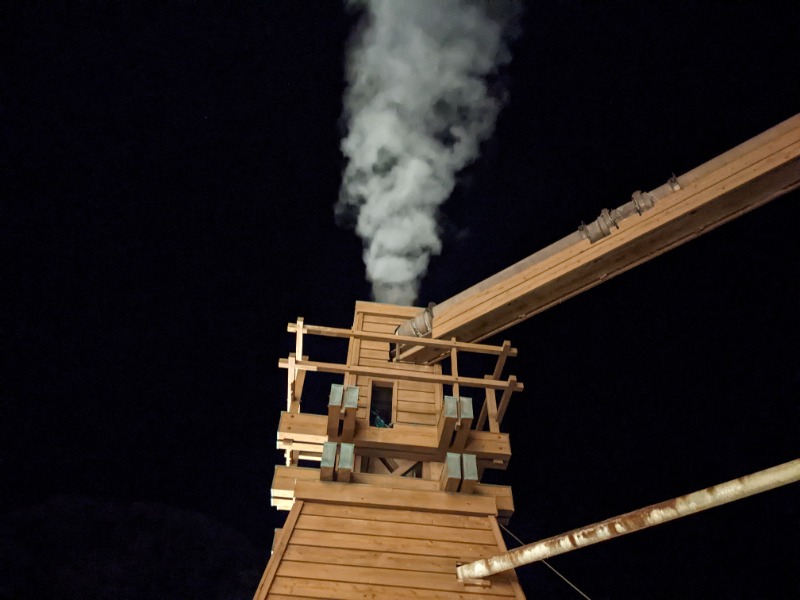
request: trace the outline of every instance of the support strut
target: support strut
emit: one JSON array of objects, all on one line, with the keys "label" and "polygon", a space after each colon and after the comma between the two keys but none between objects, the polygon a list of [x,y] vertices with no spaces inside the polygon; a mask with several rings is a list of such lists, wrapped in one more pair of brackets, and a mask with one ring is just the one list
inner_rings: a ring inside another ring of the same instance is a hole
[{"label": "support strut", "polygon": [[457,567],[457,575],[460,580],[471,580],[481,578],[607,540],[686,516],[800,480],[800,458],[790,462],[663,502],[659,503],[534,543],[526,545],[493,557],[476,561]]}]

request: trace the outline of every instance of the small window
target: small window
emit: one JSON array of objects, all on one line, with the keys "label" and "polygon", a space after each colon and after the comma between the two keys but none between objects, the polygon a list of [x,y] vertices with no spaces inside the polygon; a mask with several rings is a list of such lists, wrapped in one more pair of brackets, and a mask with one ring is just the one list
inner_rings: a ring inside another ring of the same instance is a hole
[{"label": "small window", "polygon": [[385,428],[392,427],[392,408],[394,392],[394,385],[390,382],[373,381],[371,388],[370,423],[371,426]]}]

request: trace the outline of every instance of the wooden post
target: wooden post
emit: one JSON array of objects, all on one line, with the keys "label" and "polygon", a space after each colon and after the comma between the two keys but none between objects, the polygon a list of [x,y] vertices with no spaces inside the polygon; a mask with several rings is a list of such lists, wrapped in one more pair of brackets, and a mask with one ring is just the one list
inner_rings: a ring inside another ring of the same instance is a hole
[{"label": "wooden post", "polygon": [[[452,395],[459,398],[460,392],[460,387],[458,381],[457,383],[458,374],[457,347],[453,347],[450,351],[451,365],[451,375],[455,381],[452,386]],[[456,342],[456,338],[452,338],[451,342]]]},{"label": "wooden post", "polygon": [[516,376],[512,375],[509,377],[507,386],[503,393],[497,412],[497,422],[499,426],[503,419],[510,400],[511,395],[517,388],[517,381]]},{"label": "wooden post", "polygon": [[462,466],[462,481],[459,491],[463,493],[472,493],[479,479],[478,474],[477,461],[475,455],[469,454],[461,454]]},{"label": "wooden post", "polygon": [[461,451],[464,447],[471,428],[474,416],[472,404],[472,399],[468,397],[458,397],[459,419],[458,424],[453,442],[452,448],[457,451]]},{"label": "wooden post", "polygon": [[502,346],[501,354],[499,356],[494,370],[492,375],[492,379],[499,380],[506,361],[512,349],[511,344],[509,340],[504,340]]},{"label": "wooden post", "polygon": [[354,459],[355,455],[354,448],[354,444],[350,443],[341,443],[339,447],[339,453],[336,472],[336,482],[349,482],[354,466]]},{"label": "wooden post", "polygon": [[[489,430],[494,433],[498,433],[500,431],[497,419],[497,413],[496,390],[488,388],[485,391],[485,399],[479,416],[475,425],[476,430],[482,431],[488,419],[489,424]],[[487,375],[485,378],[492,377]]]},{"label": "wooden post", "polygon": [[343,407],[344,411],[344,421],[341,438],[345,442],[351,442],[354,436],[356,415],[357,416],[359,388],[355,386],[347,386],[344,391]]},{"label": "wooden post", "polygon": [[443,451],[450,447],[458,420],[458,402],[456,398],[452,396],[444,396],[443,409],[442,413],[439,418],[438,426],[439,442],[439,450]]},{"label": "wooden post", "polygon": [[444,468],[440,480],[440,489],[451,492],[457,492],[462,478],[461,465],[461,454],[449,452],[446,455]]},{"label": "wooden post", "polygon": [[329,397],[328,410],[327,433],[328,437],[334,440],[339,438],[339,426],[341,418],[341,414],[343,399],[343,385],[339,384],[332,384]]},{"label": "wooden post", "polygon": [[325,481],[333,481],[337,450],[337,442],[327,441],[323,443],[323,447],[320,468],[320,480]]}]

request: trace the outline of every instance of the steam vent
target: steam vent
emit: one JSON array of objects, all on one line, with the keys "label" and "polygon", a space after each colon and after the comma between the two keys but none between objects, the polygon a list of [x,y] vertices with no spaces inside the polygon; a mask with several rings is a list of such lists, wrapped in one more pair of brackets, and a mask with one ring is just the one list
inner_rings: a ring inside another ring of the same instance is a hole
[{"label": "steam vent", "polygon": [[[329,598],[525,598],[513,570],[477,581],[458,581],[456,566],[506,551],[498,524],[507,522],[514,509],[510,486],[480,483],[486,469],[506,469],[511,455],[508,435],[499,430],[513,392],[524,389],[514,376],[502,377],[506,359],[517,354],[508,342],[496,346],[395,335],[398,326],[421,313],[419,308],[357,302],[352,330],[308,325],[301,319],[287,327],[296,337],[296,351],[278,364],[288,372],[287,409],[281,414],[277,444],[285,453],[285,465],[276,466],[272,487],[272,506],[290,512],[282,529],[276,530],[272,555],[254,598],[258,599],[298,597]],[[302,353],[307,336],[325,336],[347,339],[347,355],[341,363],[318,362]],[[303,388],[308,373],[330,373],[337,381],[328,388],[327,413],[304,412]],[[459,358],[468,354],[485,354],[493,365],[490,373],[465,376],[459,372]],[[426,365],[401,360],[412,344],[437,356]]]}]

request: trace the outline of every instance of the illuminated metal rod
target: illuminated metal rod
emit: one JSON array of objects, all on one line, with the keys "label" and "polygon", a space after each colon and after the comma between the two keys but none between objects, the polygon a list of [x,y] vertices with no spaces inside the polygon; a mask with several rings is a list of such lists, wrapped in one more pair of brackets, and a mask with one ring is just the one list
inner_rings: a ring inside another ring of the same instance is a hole
[{"label": "illuminated metal rod", "polygon": [[539,541],[487,559],[483,559],[457,567],[457,575],[460,580],[477,579],[554,556],[686,516],[800,480],[800,458],[787,463],[667,501],[656,504],[556,536]]}]

